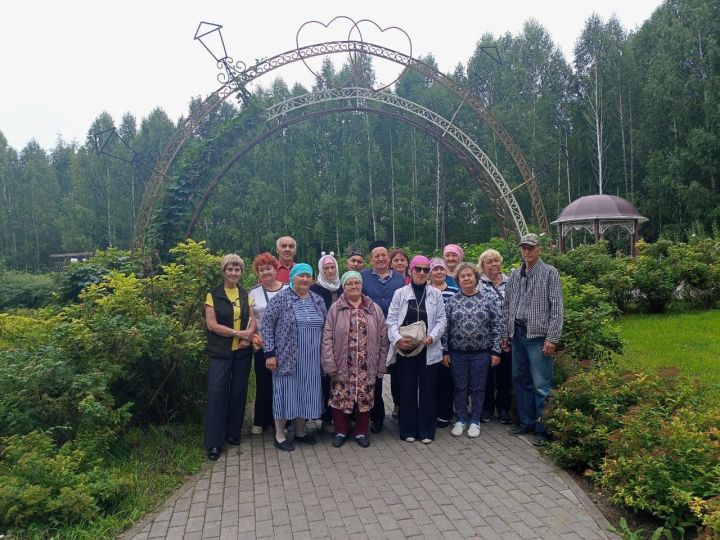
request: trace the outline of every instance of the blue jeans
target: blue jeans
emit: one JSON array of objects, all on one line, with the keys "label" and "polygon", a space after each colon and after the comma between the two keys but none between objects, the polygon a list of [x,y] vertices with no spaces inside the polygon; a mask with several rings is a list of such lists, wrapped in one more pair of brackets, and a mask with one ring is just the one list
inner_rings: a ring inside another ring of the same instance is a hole
[{"label": "blue jeans", "polygon": [[525,326],[515,325],[514,334],[512,341],[512,376],[520,423],[521,427],[544,435],[546,429],[540,420],[545,406],[551,392],[553,369],[553,358],[543,354],[544,337],[527,339]]}]

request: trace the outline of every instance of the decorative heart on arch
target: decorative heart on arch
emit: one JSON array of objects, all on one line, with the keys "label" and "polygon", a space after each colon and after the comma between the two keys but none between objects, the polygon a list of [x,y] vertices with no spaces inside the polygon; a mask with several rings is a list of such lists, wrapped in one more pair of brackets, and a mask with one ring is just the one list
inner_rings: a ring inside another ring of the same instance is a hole
[{"label": "decorative heart on arch", "polygon": [[[323,44],[330,42],[346,42],[356,23],[352,18],[340,15],[333,18],[327,23],[315,20],[308,21],[302,24],[296,34],[296,49],[304,65],[314,76],[317,81],[323,81],[328,87],[339,88],[344,86],[355,77],[353,71],[341,80],[330,80],[322,74],[324,62],[334,56],[340,56],[342,60],[336,69],[341,69],[344,61],[343,55],[347,55],[352,68],[353,65],[346,46],[342,47],[341,43],[335,46],[327,46]],[[301,54],[301,50],[310,47],[314,55],[316,52],[325,53],[307,57]],[[345,53],[339,55],[339,51]]]},{"label": "decorative heart on arch", "polygon": [[[407,32],[396,26],[382,27],[372,20],[368,19],[361,19],[354,24],[348,35],[348,40],[358,40],[366,44],[374,45],[400,53],[408,57],[412,57],[412,42]],[[374,61],[375,81],[371,84],[369,80],[366,85],[373,90],[378,92],[388,88],[397,82],[401,76],[406,66],[388,58],[394,53],[388,52],[382,56],[370,55]],[[361,53],[351,53],[350,58],[354,72],[358,75],[362,75],[363,65]]]}]

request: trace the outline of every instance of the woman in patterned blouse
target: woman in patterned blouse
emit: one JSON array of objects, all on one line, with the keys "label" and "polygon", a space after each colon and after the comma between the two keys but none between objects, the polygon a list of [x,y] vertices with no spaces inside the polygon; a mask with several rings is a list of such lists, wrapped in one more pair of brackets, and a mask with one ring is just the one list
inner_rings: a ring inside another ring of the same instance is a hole
[{"label": "woman in patterned blouse", "polygon": [[461,291],[446,303],[447,327],[442,340],[443,346],[443,363],[451,365],[454,384],[454,398],[457,421],[452,430],[452,435],[459,436],[463,433],[467,419],[467,398],[469,389],[471,397],[470,426],[467,433],[469,437],[477,437],[480,433],[480,418],[483,405],[488,365],[497,365],[500,360],[500,344],[501,314],[498,303],[489,293],[477,291],[479,274],[475,267],[468,263],[461,263],[458,267],[457,276]]},{"label": "woman in patterned blouse", "polygon": [[294,443],[286,439],[284,432],[285,423],[289,418],[294,420],[294,442],[313,445],[316,441],[314,437],[306,431],[306,420],[319,418],[322,411],[322,398],[320,382],[320,359],[322,332],[326,313],[325,305],[321,297],[310,291],[313,269],[307,263],[296,263],[290,271],[290,288],[281,291],[271,299],[263,317],[263,332],[266,366],[273,374],[273,414],[275,421],[275,447],[283,451],[294,451]]}]

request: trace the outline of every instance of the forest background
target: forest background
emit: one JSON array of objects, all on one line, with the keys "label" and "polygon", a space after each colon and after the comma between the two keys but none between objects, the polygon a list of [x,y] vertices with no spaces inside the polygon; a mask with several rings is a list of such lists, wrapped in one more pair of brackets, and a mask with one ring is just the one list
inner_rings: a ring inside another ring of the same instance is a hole
[{"label": "forest background", "polygon": [[[513,136],[536,176],[550,219],[575,198],[600,192],[629,198],[650,221],[640,231],[645,239],[687,240],[692,236],[716,235],[720,216],[718,176],[720,172],[720,22],[718,2],[711,0],[665,1],[637,31],[629,32],[614,18],[589,17],[578,39],[572,61],[567,60],[544,27],[530,19],[518,35],[479,35],[477,52],[448,75],[468,85]],[[378,237],[411,249],[436,250],[446,242],[477,243],[502,233],[481,190],[460,162],[423,133],[385,117],[359,112],[327,116],[291,127],[258,146],[229,172],[206,208],[194,237],[207,240],[210,249],[251,255],[272,248],[276,237],[290,232],[298,240],[299,258],[314,260],[320,250],[339,252]],[[50,267],[49,254],[130,246],[138,209],[151,169],[95,154],[93,134],[112,127],[149,163],[154,163],[177,125],[159,107],[140,121],[127,112],[119,121],[102,112],[91,125],[83,145],[60,140],[47,152],[34,140],[17,152],[0,132],[0,268],[37,271]],[[264,106],[310,90],[276,79],[269,87],[255,91],[250,101],[223,104],[198,130],[181,154],[172,175],[209,175],[213,139],[257,105]],[[444,89],[408,69],[392,91],[450,118],[457,106]],[[461,112],[455,122],[472,132],[489,156],[497,163],[511,187],[523,182],[492,132]],[[323,77],[329,81],[344,79],[348,66],[324,65]],[[529,223],[533,222],[529,197],[521,187],[515,193]],[[503,64],[486,74],[493,62],[483,51],[489,46],[497,46]],[[190,112],[203,101],[198,96],[189,102]],[[116,140],[110,154],[125,151]],[[165,238],[169,247],[181,238]],[[432,65],[432,55],[422,59]]]}]

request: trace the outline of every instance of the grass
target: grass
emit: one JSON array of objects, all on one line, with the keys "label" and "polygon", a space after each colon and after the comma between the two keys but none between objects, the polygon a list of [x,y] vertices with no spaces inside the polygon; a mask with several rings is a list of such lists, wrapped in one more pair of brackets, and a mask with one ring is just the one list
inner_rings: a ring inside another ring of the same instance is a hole
[{"label": "grass", "polygon": [[628,315],[620,318],[618,322],[625,345],[625,352],[620,361],[629,367],[648,368],[677,367],[683,375],[696,376],[706,384],[720,388],[720,310],[703,311],[672,314],[642,315]]}]

